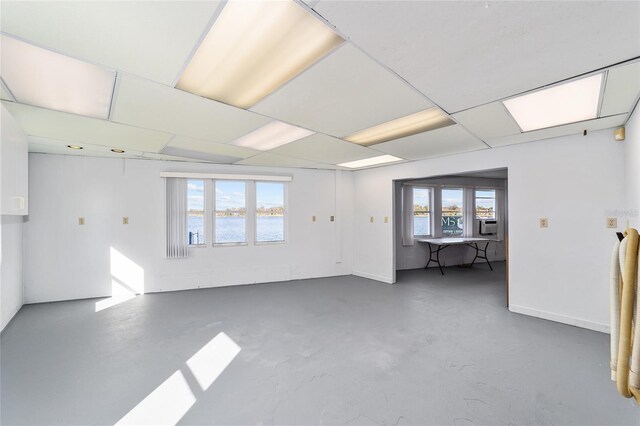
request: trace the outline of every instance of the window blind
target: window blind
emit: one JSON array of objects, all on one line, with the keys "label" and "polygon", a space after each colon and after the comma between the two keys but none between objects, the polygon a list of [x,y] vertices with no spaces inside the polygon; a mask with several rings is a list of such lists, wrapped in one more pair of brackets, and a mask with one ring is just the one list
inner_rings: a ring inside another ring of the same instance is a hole
[{"label": "window blind", "polygon": [[188,257],[188,230],[187,215],[188,211],[187,206],[187,179],[181,178],[166,178],[166,258],[184,258]]}]

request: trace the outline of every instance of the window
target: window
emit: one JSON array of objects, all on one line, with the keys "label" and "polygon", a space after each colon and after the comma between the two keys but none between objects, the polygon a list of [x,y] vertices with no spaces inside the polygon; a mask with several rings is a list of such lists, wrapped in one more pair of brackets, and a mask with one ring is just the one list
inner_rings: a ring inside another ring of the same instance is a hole
[{"label": "window", "polygon": [[284,243],[287,238],[287,184],[291,179],[279,176],[256,176],[254,181],[250,175],[237,175],[186,173],[184,177],[179,173],[167,172],[160,177],[166,178],[167,258],[188,257],[188,247],[212,245],[216,246]]},{"label": "window", "polygon": [[215,235],[214,244],[239,244],[247,242],[246,233],[246,183],[243,181],[215,181],[215,214],[214,221]]},{"label": "window", "polygon": [[432,234],[431,229],[430,201],[431,197],[431,189],[414,187],[413,190],[413,230],[414,236],[428,236]]},{"label": "window", "polygon": [[463,221],[464,204],[463,203],[464,192],[462,188],[451,189],[452,188],[442,189],[442,233],[444,237],[462,236],[464,230]]},{"label": "window", "polygon": [[285,228],[284,221],[285,217],[284,204],[284,184],[271,182],[256,182],[256,242],[281,242],[285,240],[284,233]]},{"label": "window", "polygon": [[479,189],[475,191],[475,219],[496,219],[496,195],[494,189]]},{"label": "window", "polygon": [[[187,203],[188,215],[188,245],[201,245],[205,244],[205,185],[204,180],[188,180],[187,185],[187,195],[188,199]],[[183,235],[180,239],[184,238]]]}]

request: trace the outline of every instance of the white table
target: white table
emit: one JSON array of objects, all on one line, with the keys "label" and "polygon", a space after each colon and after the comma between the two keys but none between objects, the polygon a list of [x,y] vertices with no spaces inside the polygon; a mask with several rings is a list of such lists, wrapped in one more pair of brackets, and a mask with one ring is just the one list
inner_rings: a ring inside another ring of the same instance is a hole
[{"label": "white table", "polygon": [[[489,243],[497,241],[495,238],[481,237],[444,237],[442,238],[438,238],[416,239],[417,242],[427,244],[429,248],[429,258],[424,268],[427,269],[431,261],[436,262],[442,275],[444,275],[442,264],[440,263],[439,256],[440,252],[446,248],[453,245],[466,245],[475,249],[475,256],[470,266],[471,266],[475,263],[476,259],[484,259],[492,271],[494,271],[487,257],[487,250]],[[484,248],[477,246],[483,243],[485,243]]]}]

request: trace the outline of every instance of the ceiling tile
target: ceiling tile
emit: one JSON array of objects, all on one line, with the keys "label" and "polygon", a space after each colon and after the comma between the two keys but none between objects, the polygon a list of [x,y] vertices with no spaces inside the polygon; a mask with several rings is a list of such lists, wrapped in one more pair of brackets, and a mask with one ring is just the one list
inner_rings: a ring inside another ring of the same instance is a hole
[{"label": "ceiling tile", "polygon": [[517,135],[513,135],[486,141],[491,147],[497,147],[514,144],[541,140],[574,134],[580,134],[585,130],[592,131],[615,127],[624,124],[628,115],[626,114],[621,114],[613,116],[591,120],[560,126],[523,133]]},{"label": "ceiling tile", "polygon": [[434,105],[395,75],[350,44],[345,44],[289,83],[254,106],[251,110],[310,129],[338,137],[342,137],[357,131],[434,106]]},{"label": "ceiling tile", "polygon": [[313,8],[363,49],[399,74],[444,109],[451,113],[494,101],[564,79],[640,56],[640,2],[573,2],[561,1],[539,2],[436,2],[432,1],[380,2],[322,1]]},{"label": "ceiling tile", "polygon": [[509,135],[518,134],[522,131],[508,113],[501,102],[492,103],[477,107],[454,114],[453,118],[476,136],[483,140],[492,139]]},{"label": "ceiling tile", "polygon": [[271,151],[271,153],[280,154],[292,157],[305,159],[311,161],[332,164],[337,164],[367,158],[379,155],[378,153],[370,149],[323,134],[315,134],[303,139],[288,144]]},{"label": "ceiling tile", "polygon": [[633,107],[640,93],[640,62],[636,62],[631,64],[613,68],[609,70],[605,88],[601,111],[601,117],[624,113],[628,113]]},{"label": "ceiling tile", "polygon": [[143,153],[139,151],[128,151],[120,154],[111,152],[109,147],[96,145],[84,144],[82,150],[71,149],[67,147],[70,142],[40,137],[29,136],[28,139],[29,152],[40,153],[85,156],[94,156],[120,158],[139,158]]},{"label": "ceiling tile", "polygon": [[308,168],[316,168],[313,167],[316,163],[307,160],[269,153],[262,153],[253,157],[239,161],[235,164],[241,165],[262,166],[287,167]]},{"label": "ceiling tile", "polygon": [[169,142],[168,147],[172,147],[212,154],[229,156],[241,158],[247,158],[261,153],[261,151],[233,145],[216,143],[200,139],[187,137],[185,136],[177,135]]},{"label": "ceiling tile", "polygon": [[455,125],[411,136],[380,144],[374,146],[374,150],[379,151],[410,160],[414,160],[454,154],[488,148],[485,144],[459,125]]},{"label": "ceiling tile", "polygon": [[15,101],[15,99],[13,97],[6,88],[5,89],[4,83],[0,83],[0,99],[5,100]]},{"label": "ceiling tile", "polygon": [[135,74],[170,85],[177,77],[190,54],[195,47],[220,3],[216,1],[166,1],[159,2],[129,1],[2,1],[1,30],[43,46],[78,58]]},{"label": "ceiling tile", "polygon": [[257,114],[198,96],[130,75],[124,75],[120,80],[117,89],[112,119],[116,122],[165,131],[208,140],[213,142],[224,143],[232,141],[273,120]]},{"label": "ceiling tile", "polygon": [[168,142],[171,137],[170,134],[76,115],[4,101],[2,102],[13,116],[24,131],[29,135],[61,140],[79,144],[88,144],[119,148],[129,150],[156,152],[162,149]]},{"label": "ceiling tile", "polygon": [[162,154],[185,158],[190,160],[203,161],[222,164],[231,164],[241,159],[242,158],[216,154],[207,153],[168,146],[161,151]]}]

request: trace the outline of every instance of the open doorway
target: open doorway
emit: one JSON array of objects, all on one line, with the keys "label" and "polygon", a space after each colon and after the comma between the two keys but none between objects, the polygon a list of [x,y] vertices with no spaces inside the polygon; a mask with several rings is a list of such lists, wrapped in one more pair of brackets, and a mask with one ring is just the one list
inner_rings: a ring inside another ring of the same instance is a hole
[{"label": "open doorway", "polygon": [[509,302],[508,287],[508,169],[495,169],[399,180],[394,181],[394,262],[396,275],[411,270],[424,272],[424,280],[442,280],[448,275],[460,274],[455,268],[465,268],[469,271],[496,272],[489,277],[504,281],[504,300],[507,306]]}]

